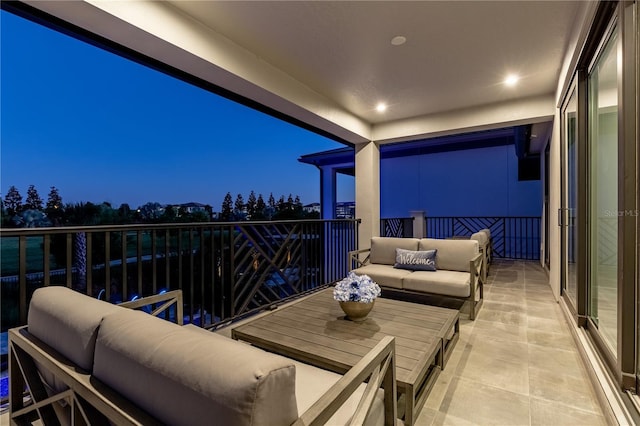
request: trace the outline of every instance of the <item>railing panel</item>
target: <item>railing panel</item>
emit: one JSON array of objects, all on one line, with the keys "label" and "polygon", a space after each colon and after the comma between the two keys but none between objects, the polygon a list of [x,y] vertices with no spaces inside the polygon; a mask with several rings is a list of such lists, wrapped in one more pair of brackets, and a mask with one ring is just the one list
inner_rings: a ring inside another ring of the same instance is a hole
[{"label": "railing panel", "polygon": [[186,321],[203,326],[212,326],[272,305],[343,278],[347,273],[348,252],[356,248],[358,220],[346,219],[265,222],[206,223],[12,229],[0,229],[0,245],[2,249],[1,289],[3,330],[26,323],[27,307],[34,289],[46,285],[65,285],[94,297],[118,303],[166,291],[183,290]]},{"label": "railing panel", "polygon": [[385,237],[389,237],[408,238],[413,237],[413,216],[408,218],[385,218],[380,220],[380,235]]},{"label": "railing panel", "polygon": [[427,217],[427,236],[431,238],[447,238],[469,236],[478,231],[485,228],[490,230],[493,247],[493,257],[500,258],[539,260],[540,256],[540,235],[541,217]]},{"label": "railing panel", "polygon": [[[426,217],[427,237],[442,239],[469,236],[482,229],[490,229],[494,257],[499,258],[538,260],[540,255],[540,231],[541,217]],[[412,223],[413,218],[386,218],[381,220],[381,236],[406,238],[413,236]]]}]

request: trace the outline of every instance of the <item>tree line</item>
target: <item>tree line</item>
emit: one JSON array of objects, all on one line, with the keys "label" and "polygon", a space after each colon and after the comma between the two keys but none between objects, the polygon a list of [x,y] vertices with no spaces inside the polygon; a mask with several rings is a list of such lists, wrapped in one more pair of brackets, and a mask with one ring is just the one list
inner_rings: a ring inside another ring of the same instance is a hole
[{"label": "tree line", "polygon": [[237,195],[234,202],[230,193],[227,193],[224,198],[218,219],[222,221],[261,220],[280,220],[303,219],[315,219],[319,218],[318,212],[305,212],[299,196],[293,197],[291,193],[286,199],[283,194],[277,201],[271,192],[266,202],[265,201],[262,194],[256,195],[254,191],[251,191],[245,203],[242,193]]},{"label": "tree line", "polygon": [[285,199],[283,194],[277,201],[271,192],[266,202],[261,193],[257,196],[252,190],[245,203],[243,195],[238,193],[234,200],[230,193],[226,194],[222,203],[220,213],[216,214],[210,205],[162,205],[156,202],[149,202],[135,209],[125,203],[116,208],[112,207],[110,203],[95,204],[90,202],[64,203],[56,187],[51,185],[46,204],[33,184],[27,188],[27,196],[25,201],[16,186],[11,186],[4,198],[0,197],[1,220],[0,227],[28,227],[98,225],[142,223],[181,223],[214,221],[275,220],[308,219],[319,218],[318,212],[305,212],[299,197],[290,195]]}]

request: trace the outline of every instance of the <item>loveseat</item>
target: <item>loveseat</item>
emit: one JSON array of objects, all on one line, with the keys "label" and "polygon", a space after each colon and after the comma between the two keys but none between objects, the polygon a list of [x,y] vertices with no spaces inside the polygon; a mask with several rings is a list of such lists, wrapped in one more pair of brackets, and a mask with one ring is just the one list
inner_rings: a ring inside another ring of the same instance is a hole
[{"label": "loveseat", "polygon": [[[44,424],[105,424],[234,425],[347,424],[355,415],[358,423],[394,425],[397,414],[395,378],[395,343],[392,337],[385,339],[343,376],[279,356],[191,325],[181,326],[146,313],[99,301],[64,287],[55,286],[36,289],[30,303],[27,326],[10,330],[10,414],[12,423],[20,423],[37,415]],[[26,387],[32,402],[25,404],[22,393]],[[364,410],[356,411],[362,395]],[[369,385],[362,383],[369,377]]]},{"label": "loveseat", "polygon": [[381,286],[383,293],[401,293],[430,294],[461,299],[469,302],[469,318],[474,320],[483,302],[483,284],[480,278],[483,258],[479,250],[478,241],[453,239],[373,237],[369,248],[349,252],[351,270],[356,274],[369,276]]}]

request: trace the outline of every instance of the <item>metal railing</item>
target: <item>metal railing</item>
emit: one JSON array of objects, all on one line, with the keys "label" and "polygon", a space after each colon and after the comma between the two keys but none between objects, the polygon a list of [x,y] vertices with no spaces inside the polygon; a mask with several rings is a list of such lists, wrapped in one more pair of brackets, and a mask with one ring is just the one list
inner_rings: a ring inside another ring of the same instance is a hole
[{"label": "metal railing", "polygon": [[445,238],[469,236],[478,231],[487,228],[491,231],[492,253],[494,258],[501,258],[535,260],[540,260],[540,247],[541,217],[427,217],[427,236],[433,238]]},{"label": "metal railing", "polygon": [[14,229],[0,229],[0,246],[2,250],[1,290],[2,308],[2,331],[26,323],[28,305],[33,291],[40,286],[64,285],[97,298],[117,303],[172,290],[182,290],[185,304],[185,321],[207,327],[214,326],[268,307],[343,278],[348,273],[347,254],[357,247],[358,219],[322,220],[170,224]]},{"label": "metal railing", "polygon": [[[500,258],[539,260],[540,254],[540,245],[541,217],[430,217],[426,216],[427,237],[434,238],[470,237],[474,233],[485,228],[490,230],[493,247],[493,257]],[[386,218],[381,220],[380,236],[407,238],[413,237],[413,218]]]},{"label": "metal railing", "polygon": [[388,237],[409,238],[413,236],[413,217],[409,217],[407,218],[386,218],[380,219],[380,235],[383,236]]}]

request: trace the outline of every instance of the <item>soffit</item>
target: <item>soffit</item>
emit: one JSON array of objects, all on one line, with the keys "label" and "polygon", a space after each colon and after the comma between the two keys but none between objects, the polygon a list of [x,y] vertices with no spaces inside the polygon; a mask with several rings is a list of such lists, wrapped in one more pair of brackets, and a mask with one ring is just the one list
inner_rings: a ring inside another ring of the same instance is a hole
[{"label": "soffit", "polygon": [[[180,1],[170,2],[174,8],[223,36],[366,122],[376,124],[553,93],[557,87],[558,76],[579,3],[574,1],[423,1],[352,1],[283,1]],[[522,79],[516,88],[510,89],[501,84],[508,72],[520,73]],[[373,107],[381,101],[388,103],[390,109],[384,114],[377,113]],[[394,47],[390,41],[396,35],[406,36],[407,43]]]}]

